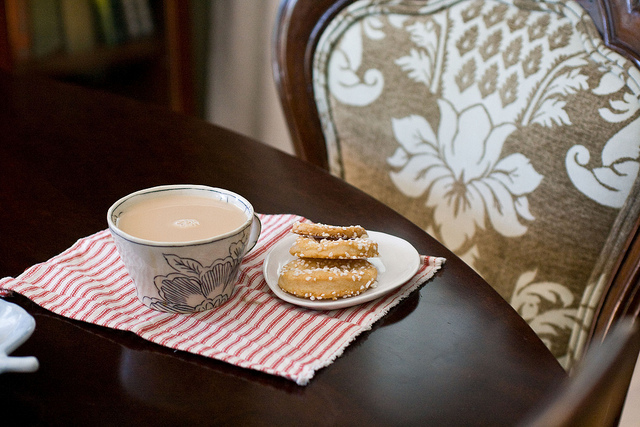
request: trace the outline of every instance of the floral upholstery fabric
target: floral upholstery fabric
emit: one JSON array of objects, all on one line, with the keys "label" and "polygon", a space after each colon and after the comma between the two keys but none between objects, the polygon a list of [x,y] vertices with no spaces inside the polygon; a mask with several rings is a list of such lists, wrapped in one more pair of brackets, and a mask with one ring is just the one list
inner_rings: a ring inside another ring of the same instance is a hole
[{"label": "floral upholstery fabric", "polygon": [[640,141],[640,72],[632,63],[605,47],[591,19],[576,2],[563,2],[478,0],[474,1],[365,1],[357,1],[339,14],[324,31],[314,57],[314,91],[325,135],[331,171],[404,214],[468,262],[521,314],[567,369],[579,356],[596,307],[629,230],[629,220],[638,217],[637,187]]}]

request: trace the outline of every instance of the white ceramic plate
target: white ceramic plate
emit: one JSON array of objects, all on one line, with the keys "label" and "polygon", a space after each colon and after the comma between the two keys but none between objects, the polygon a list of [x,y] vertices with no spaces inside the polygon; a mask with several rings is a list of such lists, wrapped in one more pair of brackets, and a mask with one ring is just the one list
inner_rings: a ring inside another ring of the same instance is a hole
[{"label": "white ceramic plate", "polygon": [[273,247],[265,259],[263,266],[264,276],[270,288],[279,298],[290,303],[309,308],[321,310],[330,310],[348,307],[364,303],[378,298],[406,283],[418,271],[420,264],[420,256],[414,247],[406,240],[384,233],[372,231],[368,231],[369,237],[378,243],[380,256],[368,259],[378,268],[378,277],[376,286],[357,296],[335,300],[313,300],[296,297],[281,290],[277,283],[280,269],[295,257],[290,254],[289,250],[297,236],[292,234],[287,236]]},{"label": "white ceramic plate", "polygon": [[30,337],[35,328],[35,320],[21,307],[15,304],[0,299],[0,373],[9,371],[22,372],[32,372],[38,369],[39,364],[35,357],[10,357],[8,355]]}]

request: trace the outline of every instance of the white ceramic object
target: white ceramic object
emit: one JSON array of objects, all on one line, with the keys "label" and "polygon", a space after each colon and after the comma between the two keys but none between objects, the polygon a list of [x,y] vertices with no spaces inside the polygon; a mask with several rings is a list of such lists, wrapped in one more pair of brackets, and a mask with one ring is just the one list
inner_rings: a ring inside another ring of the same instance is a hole
[{"label": "white ceramic object", "polygon": [[416,249],[406,240],[384,233],[372,231],[367,231],[369,237],[378,243],[379,257],[368,259],[378,268],[378,277],[375,286],[357,296],[334,300],[330,299],[324,300],[313,300],[297,297],[283,291],[277,284],[280,271],[284,265],[295,258],[289,253],[289,249],[295,241],[296,236],[292,234],[287,236],[271,249],[263,264],[264,276],[270,288],[278,297],[287,302],[308,308],[320,310],[333,310],[353,306],[379,298],[407,282],[418,270],[420,266],[420,256]]},{"label": "white ceramic object", "polygon": [[7,356],[29,338],[35,329],[35,319],[19,306],[1,299],[0,300],[0,373],[7,372],[33,372],[39,369],[39,364],[38,359],[32,356],[20,357]]},{"label": "white ceramic object", "polygon": [[[228,301],[234,290],[241,262],[245,254],[255,246],[261,231],[261,223],[250,203],[240,195],[224,189],[198,185],[170,185],[150,188],[136,192],[124,197],[113,204],[108,211],[107,222],[117,248],[127,270],[135,284],[138,297],[144,304],[153,309],[173,313],[192,313],[216,308]],[[239,227],[228,233],[208,239],[179,243],[163,243],[137,238],[126,233],[116,227],[118,217],[137,202],[146,198],[161,197],[168,194],[175,195],[192,195],[210,197],[230,203],[240,208],[246,214],[246,221]]]}]

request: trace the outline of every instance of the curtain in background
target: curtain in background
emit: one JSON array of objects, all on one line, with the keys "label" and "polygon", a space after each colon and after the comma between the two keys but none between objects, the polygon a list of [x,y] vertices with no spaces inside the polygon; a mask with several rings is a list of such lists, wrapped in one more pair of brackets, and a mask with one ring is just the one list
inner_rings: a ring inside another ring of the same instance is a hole
[{"label": "curtain in background", "polygon": [[271,67],[271,48],[273,28],[279,0],[216,0],[211,3],[211,15],[210,40],[207,70],[207,98],[205,104],[206,120],[263,142],[289,153],[293,153],[293,149],[277,93]]}]

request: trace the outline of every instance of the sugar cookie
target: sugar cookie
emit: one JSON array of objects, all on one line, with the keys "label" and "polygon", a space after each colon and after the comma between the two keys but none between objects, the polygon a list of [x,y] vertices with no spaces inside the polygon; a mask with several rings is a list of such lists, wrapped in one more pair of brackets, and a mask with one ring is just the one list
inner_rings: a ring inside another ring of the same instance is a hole
[{"label": "sugar cookie", "polygon": [[333,239],[347,239],[363,237],[367,237],[366,229],[358,225],[346,226],[338,226],[316,223],[309,223],[295,222],[292,227],[292,232],[300,235],[318,238]]},{"label": "sugar cookie", "polygon": [[378,272],[374,265],[368,261],[360,259],[352,260],[308,259],[297,258],[283,266],[279,277],[278,284],[281,289],[293,295],[314,300],[345,298],[355,296],[368,289],[375,283]]},{"label": "sugar cookie", "polygon": [[293,245],[290,249],[290,253],[295,256],[302,258],[342,259],[363,259],[378,256],[378,244],[367,238],[341,239],[318,239],[310,237],[299,236]]}]

